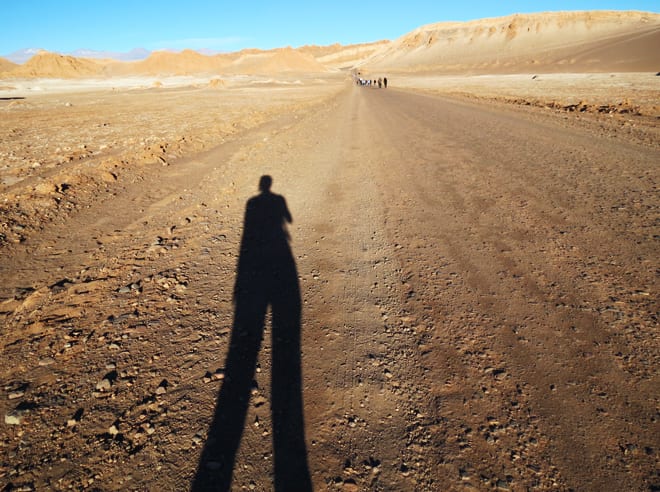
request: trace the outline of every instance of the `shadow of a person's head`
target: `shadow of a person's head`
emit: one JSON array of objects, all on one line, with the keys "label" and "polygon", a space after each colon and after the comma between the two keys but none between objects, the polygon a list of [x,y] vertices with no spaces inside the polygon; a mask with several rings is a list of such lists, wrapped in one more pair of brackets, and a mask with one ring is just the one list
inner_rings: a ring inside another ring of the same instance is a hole
[{"label": "shadow of a person's head", "polygon": [[259,186],[259,190],[263,193],[269,193],[272,186],[272,181],[273,183],[272,177],[269,175],[264,175],[260,177]]}]

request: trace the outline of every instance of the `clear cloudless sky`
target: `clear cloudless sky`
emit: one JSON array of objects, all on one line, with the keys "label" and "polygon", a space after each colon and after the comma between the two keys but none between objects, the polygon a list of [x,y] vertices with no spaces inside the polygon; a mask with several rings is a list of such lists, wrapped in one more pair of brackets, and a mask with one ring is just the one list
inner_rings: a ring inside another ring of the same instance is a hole
[{"label": "clear cloudless sky", "polygon": [[472,1],[456,0],[445,2],[438,0],[334,0],[234,1],[210,0],[0,0],[0,12],[3,18],[0,33],[0,55],[6,55],[20,49],[37,48],[64,53],[83,48],[106,51],[126,51],[138,47],[149,49],[209,49],[223,51],[234,51],[249,47],[265,49],[309,44],[326,45],[335,43],[348,44],[396,38],[424,24],[446,21],[462,21],[520,13],[568,10],[638,10],[658,13],[660,0],[633,0],[515,1],[501,2],[489,0]]}]

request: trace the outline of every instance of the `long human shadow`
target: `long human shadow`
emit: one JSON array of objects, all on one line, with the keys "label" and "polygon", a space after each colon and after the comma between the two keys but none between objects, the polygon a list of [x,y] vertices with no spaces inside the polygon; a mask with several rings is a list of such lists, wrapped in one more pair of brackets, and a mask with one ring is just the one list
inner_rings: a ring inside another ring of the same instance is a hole
[{"label": "long human shadow", "polygon": [[293,222],[284,197],[271,192],[272,178],[263,175],[259,184],[261,193],[249,199],[246,206],[243,232],[234,291],[234,321],[229,350],[225,365],[225,376],[218,398],[214,416],[192,486],[192,491],[229,491],[238,448],[242,436],[252,388],[258,353],[262,342],[267,308],[271,309],[272,327],[271,415],[273,428],[274,491],[312,491],[308,466],[304,432],[301,363],[301,298],[296,265],[290,247],[286,223]]}]

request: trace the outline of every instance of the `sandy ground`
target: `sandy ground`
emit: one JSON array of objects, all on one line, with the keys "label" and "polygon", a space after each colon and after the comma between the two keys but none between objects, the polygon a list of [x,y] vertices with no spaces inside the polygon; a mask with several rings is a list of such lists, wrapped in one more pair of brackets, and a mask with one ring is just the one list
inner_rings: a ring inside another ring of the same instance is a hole
[{"label": "sandy ground", "polygon": [[587,74],[575,73],[531,74],[464,76],[390,76],[390,81],[400,87],[426,89],[453,95],[466,94],[485,98],[498,99],[523,105],[532,105],[581,112],[598,112],[608,114],[639,114],[656,118],[660,117],[660,78],[654,73],[595,73]]},{"label": "sandy ground", "polygon": [[[24,230],[53,217],[52,209],[73,208],[82,195],[104,190],[124,173],[132,174],[144,163],[168,165],[184,156],[207,149],[232,139],[236,134],[255,127],[282,113],[294,113],[338,90],[336,84],[326,84],[322,79],[285,79],[278,81],[271,78],[239,77],[220,81],[214,78],[138,78],[76,81],[48,80],[14,82],[11,89],[0,90],[0,111],[3,115],[0,130],[9,137],[0,141],[0,189],[4,195],[0,205],[4,219],[0,225],[0,241],[20,241]],[[66,198],[60,193],[63,186],[70,191]]]},{"label": "sandy ground", "polygon": [[[0,482],[8,490],[209,490],[233,477],[231,490],[656,490],[658,486],[658,341],[657,332],[658,150],[657,117],[645,113],[599,112],[596,105],[617,105],[621,96],[638,106],[647,95],[626,82],[581,110],[502,104],[499,99],[519,94],[524,78],[407,79],[384,90],[357,88],[341,77],[318,80],[241,80],[221,88],[161,81],[165,87],[94,87],[77,92],[47,91],[34,95],[3,89],[0,102],[1,159],[0,290],[2,412]],[[289,242],[281,232],[263,236],[275,214],[245,216],[246,204],[265,173],[274,177],[273,191],[285,197],[293,222],[288,225]],[[565,79],[543,76],[524,98],[559,101],[568,96]],[[591,75],[574,77],[600,87],[605,80]],[[270,303],[274,314],[261,318],[263,303]]]}]

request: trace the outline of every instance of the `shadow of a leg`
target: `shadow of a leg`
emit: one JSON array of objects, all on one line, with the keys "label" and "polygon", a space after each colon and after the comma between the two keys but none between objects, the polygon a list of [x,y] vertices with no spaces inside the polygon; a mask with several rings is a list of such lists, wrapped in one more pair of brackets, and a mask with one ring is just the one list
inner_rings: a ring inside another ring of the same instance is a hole
[{"label": "shadow of a leg", "polygon": [[283,288],[273,293],[272,302],[273,327],[272,334],[272,406],[275,483],[275,491],[312,491],[308,466],[305,440],[302,389],[301,346],[301,303],[296,269],[292,257],[290,261],[281,262],[288,267],[280,272],[283,277],[280,284]]},{"label": "shadow of a leg", "polygon": [[262,339],[266,309],[266,302],[264,298],[238,294],[237,299],[234,326],[225,367],[225,377],[218,398],[215,414],[192,487],[192,491],[230,491],[234,464],[244,427],[245,419],[249,403],[256,362]]}]

